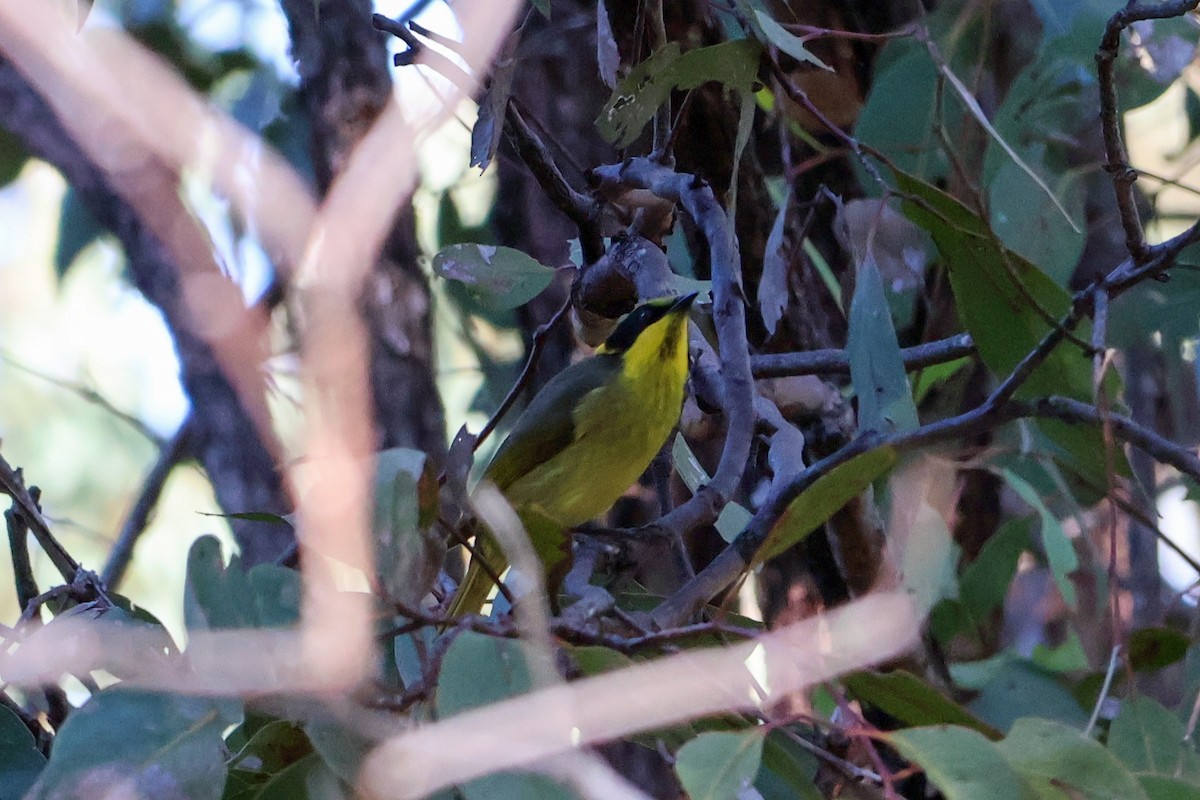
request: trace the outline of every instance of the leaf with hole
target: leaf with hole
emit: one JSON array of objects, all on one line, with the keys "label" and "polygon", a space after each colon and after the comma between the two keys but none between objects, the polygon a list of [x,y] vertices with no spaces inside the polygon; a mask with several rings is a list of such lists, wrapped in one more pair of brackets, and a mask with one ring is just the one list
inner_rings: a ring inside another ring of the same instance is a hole
[{"label": "leaf with hole", "polygon": [[506,247],[466,243],[443,247],[433,258],[432,265],[434,272],[440,276],[461,283],[483,302],[496,308],[509,309],[522,305],[540,294],[553,280],[555,272],[519,250]]},{"label": "leaf with hole", "polygon": [[632,70],[618,85],[602,110],[596,122],[597,130],[603,138],[621,148],[632,144],[663,103],[667,102],[672,91],[693,89],[709,82],[717,82],[734,91],[746,93],[751,90],[757,75],[761,48],[755,41],[739,40],[703,47],[682,54],[679,43],[671,42],[658,50]]}]

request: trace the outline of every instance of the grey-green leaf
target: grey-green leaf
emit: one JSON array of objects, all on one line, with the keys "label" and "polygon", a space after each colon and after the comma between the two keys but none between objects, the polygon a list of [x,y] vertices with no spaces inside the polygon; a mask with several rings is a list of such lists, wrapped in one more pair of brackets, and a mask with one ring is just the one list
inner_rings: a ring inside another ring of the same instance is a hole
[{"label": "grey-green leaf", "polygon": [[451,645],[444,658],[436,692],[436,703],[439,714],[445,717],[473,708],[496,702],[528,691],[533,685],[520,642],[466,631],[460,634]]},{"label": "grey-green leaf", "polygon": [[880,274],[873,253],[869,248],[862,257],[857,270],[857,282],[851,305],[848,347],[851,376],[858,399],[859,428],[862,432],[873,430],[886,433],[898,430],[909,430],[918,426],[917,414]]},{"label": "grey-green leaf", "polygon": [[765,39],[783,52],[802,62],[807,63],[828,71],[835,72],[832,68],[807,49],[804,43],[800,38],[783,28],[779,23],[763,10],[754,8],[754,18]]}]

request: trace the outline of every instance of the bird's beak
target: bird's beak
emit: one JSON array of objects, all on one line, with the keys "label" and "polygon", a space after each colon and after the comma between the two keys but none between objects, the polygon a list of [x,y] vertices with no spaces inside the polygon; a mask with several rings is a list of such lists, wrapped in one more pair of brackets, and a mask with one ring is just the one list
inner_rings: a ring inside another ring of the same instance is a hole
[{"label": "bird's beak", "polygon": [[699,292],[694,292],[678,297],[670,307],[669,312],[686,311],[691,306],[698,296]]}]

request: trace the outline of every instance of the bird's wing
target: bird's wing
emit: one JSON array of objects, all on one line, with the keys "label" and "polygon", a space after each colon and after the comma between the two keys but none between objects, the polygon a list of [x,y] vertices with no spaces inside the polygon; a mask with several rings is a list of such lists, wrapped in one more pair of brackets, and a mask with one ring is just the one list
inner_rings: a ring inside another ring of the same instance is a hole
[{"label": "bird's wing", "polygon": [[614,379],[621,369],[621,358],[616,355],[598,355],[573,365],[557,375],[541,389],[519,418],[503,444],[498,449],[484,475],[503,490],[536,467],[552,458],[566,448],[575,438],[574,411],[585,396]]}]

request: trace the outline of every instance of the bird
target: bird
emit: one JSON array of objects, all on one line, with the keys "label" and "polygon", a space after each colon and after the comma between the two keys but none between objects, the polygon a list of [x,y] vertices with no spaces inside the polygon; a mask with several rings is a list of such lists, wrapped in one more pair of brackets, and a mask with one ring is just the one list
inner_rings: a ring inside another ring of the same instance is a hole
[{"label": "bird", "polygon": [[[688,315],[697,293],[651,299],[629,312],[592,356],[575,363],[552,378],[533,398],[495,453],[481,478],[501,491],[521,519],[548,574],[568,557],[564,531],[602,515],[643,474],[679,421],[688,373]],[[495,577],[508,567],[504,552],[491,534],[482,529],[476,538],[472,560],[447,610],[448,618],[481,612]]]}]

